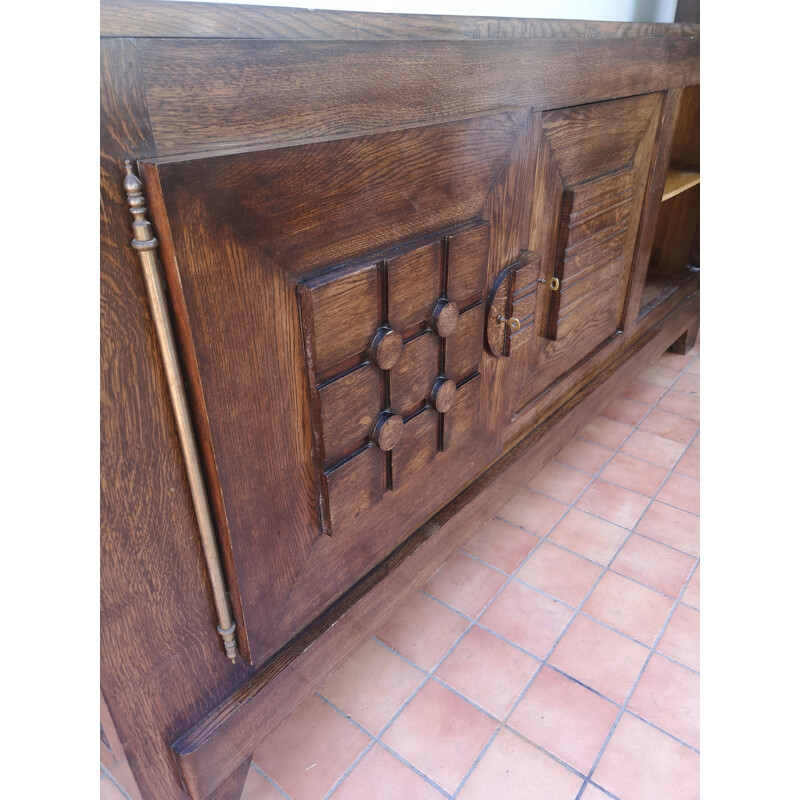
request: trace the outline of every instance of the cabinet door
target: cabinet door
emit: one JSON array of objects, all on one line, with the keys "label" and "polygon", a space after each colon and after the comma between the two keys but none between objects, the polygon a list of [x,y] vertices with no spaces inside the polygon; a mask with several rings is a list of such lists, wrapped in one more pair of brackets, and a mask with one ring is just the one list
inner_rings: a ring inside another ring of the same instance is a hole
[{"label": "cabinet door", "polygon": [[550,285],[540,285],[537,303],[537,332],[520,359],[518,412],[524,409],[552,384],[612,338],[620,330],[630,277],[640,215],[650,166],[662,95],[652,94],[551,111],[542,115],[540,143],[537,160],[531,250],[541,254],[541,275],[544,280],[553,279]]},{"label": "cabinet door", "polygon": [[486,290],[492,273],[490,243],[496,227],[482,218],[486,202],[530,122],[528,113],[501,113],[457,122],[260,150],[158,160],[140,164],[162,253],[209,486],[245,656],[260,663],[300,631],[472,479],[498,454],[499,432],[490,428],[483,346]]}]

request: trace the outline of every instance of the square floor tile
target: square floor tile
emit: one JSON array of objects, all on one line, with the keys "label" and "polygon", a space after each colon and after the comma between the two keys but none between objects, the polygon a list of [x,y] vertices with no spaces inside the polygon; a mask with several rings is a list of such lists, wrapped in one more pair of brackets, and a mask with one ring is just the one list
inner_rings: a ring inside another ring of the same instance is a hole
[{"label": "square floor tile", "polygon": [[664,411],[657,407],[639,424],[639,430],[648,432],[687,445],[698,429],[698,421]]},{"label": "square floor tile", "polygon": [[698,673],[655,653],[647,666],[626,708],[699,751],[700,745],[700,677]]},{"label": "square floor tile", "polygon": [[376,735],[381,731],[406,700],[421,683],[426,675],[375,639],[370,639],[360,648],[326,680],[319,691],[324,697],[365,728]]},{"label": "square floor tile", "polygon": [[646,647],[579,614],[557,645],[549,660],[550,664],[617,703],[623,703],[646,661],[649,652]]},{"label": "square floor tile", "polygon": [[700,389],[700,381],[699,374],[692,373],[687,370],[676,382],[673,387],[673,389],[688,394],[699,395]]},{"label": "square floor tile", "polygon": [[652,497],[664,481],[668,474],[668,470],[664,468],[618,452],[600,474],[601,479],[647,496]]},{"label": "square floor tile", "polygon": [[617,706],[581,685],[545,666],[537,676],[508,720],[508,725],[583,774],[588,774],[617,716],[619,710]]},{"label": "square floor tile", "polygon": [[506,572],[510,573],[514,571],[536,545],[540,541],[538,537],[498,519],[493,519],[486,523],[462,549],[468,553]]},{"label": "square floor tile", "polygon": [[681,599],[681,602],[696,609],[700,610],[700,566],[699,563]]},{"label": "square floor tile", "polygon": [[545,657],[568,623],[574,612],[563,604],[513,579],[505,588],[480,619],[480,624],[492,630],[540,658]]},{"label": "square floor tile", "polygon": [[625,528],[632,528],[640,518],[650,502],[650,498],[624,488],[596,478],[591,485],[578,500],[576,507]]},{"label": "square floor tile", "polygon": [[480,627],[473,627],[458,644],[454,650],[437,669],[436,676],[496,718],[503,719],[538,667],[540,662]]},{"label": "square floor tile", "polygon": [[583,607],[583,612],[638,640],[650,648],[660,632],[674,604],[673,600],[633,581],[610,571],[604,574]]},{"label": "square floor tile", "polygon": [[451,794],[455,790],[488,741],[498,725],[491,718],[448,689],[430,679],[401,713],[381,738],[389,747]]},{"label": "square floor tile", "polygon": [[[676,388],[667,392],[656,407],[662,411],[667,412],[696,421],[700,420],[700,400],[698,395],[684,393],[686,392],[676,390],[683,378],[676,383]],[[685,376],[684,377],[693,378],[696,376]]]},{"label": "square floor tile", "polygon": [[602,571],[602,567],[569,551],[544,541],[517,573],[516,577],[523,582],[536,587],[576,608],[582,602]]},{"label": "square floor tile", "polygon": [[461,800],[486,800],[491,797],[500,800],[574,800],[582,784],[582,779],[562,765],[507,729],[501,729],[457,796]]},{"label": "square floor tile", "polygon": [[700,511],[700,484],[699,480],[681,474],[673,473],[667,480],[657,496],[658,500],[698,515]]},{"label": "square floor tile", "polygon": [[377,637],[401,654],[424,669],[429,670],[443,657],[469,625],[468,621],[454,611],[419,592],[414,592],[376,633]]},{"label": "square floor tile", "polygon": [[613,734],[592,777],[594,781],[622,800],[664,800],[668,798],[679,798],[689,800],[699,798],[699,784],[700,780],[699,755],[688,747],[629,714],[624,714]]},{"label": "square floor tile", "polygon": [[673,369],[662,364],[654,364],[641,371],[637,376],[637,380],[665,388],[669,387],[676,381],[680,374],[680,370]]},{"label": "square floor tile", "polygon": [[661,387],[649,383],[645,383],[638,380],[634,380],[621,392],[621,396],[634,401],[650,406],[654,405],[658,402],[665,390]]},{"label": "square floor tile", "polygon": [[548,497],[525,487],[495,515],[502,520],[523,528],[529,532],[541,536],[546,535],[555,523],[567,509],[567,506]]},{"label": "square floor tile", "polygon": [[627,425],[636,426],[646,416],[650,409],[650,404],[645,404],[620,396],[618,396],[604,407],[602,412],[602,416]]},{"label": "square floor tile", "polygon": [[657,649],[693,669],[700,671],[700,612],[695,609],[679,604],[668,624],[667,628],[658,645]]},{"label": "square floor tile", "polygon": [[240,800],[285,800],[285,796],[260,774],[255,769],[250,768]]},{"label": "square floor tile", "polygon": [[554,457],[558,461],[591,474],[596,474],[613,455],[613,450],[601,445],[581,439],[574,439]]},{"label": "square floor tile", "polygon": [[527,486],[537,491],[563,503],[571,504],[584,489],[592,479],[589,474],[569,467],[556,461],[551,461],[545,467]]},{"label": "square floor tile", "polygon": [[627,529],[577,509],[571,509],[550,535],[548,540],[603,565],[608,564],[629,534]]},{"label": "square floor tile", "polygon": [[694,556],[699,556],[700,536],[699,516],[660,502],[654,501],[647,510],[635,529],[636,532]]},{"label": "square floor tile", "polygon": [[680,458],[675,467],[676,472],[687,475],[694,478],[700,479],[700,453],[699,448],[693,447],[688,447],[685,452],[684,455]]},{"label": "square floor tile", "polygon": [[479,614],[509,577],[461,552],[456,552],[423,588],[428,593],[459,611],[473,618]]},{"label": "square floor tile", "polygon": [[343,774],[370,742],[370,738],[319,697],[314,694],[296,709],[254,752],[253,761],[285,791],[297,800],[320,800]]},{"label": "square floor tile", "polygon": [[696,375],[700,375],[700,356],[698,355],[696,359],[686,368],[686,373]]},{"label": "square floor tile", "polygon": [[377,743],[361,760],[347,776],[332,795],[332,800],[410,800],[441,800],[445,796],[417,773]]},{"label": "square floor tile", "polygon": [[673,598],[677,598],[687,581],[696,562],[694,557],[637,534],[633,534],[625,543],[611,565],[612,570],[646,585],[659,592]]},{"label": "square floor tile", "polygon": [[665,468],[672,468],[684,452],[685,444],[642,430],[636,430],[620,449],[624,453]]},{"label": "square floor tile", "polygon": [[580,438],[592,441],[596,443],[601,444],[613,449],[617,449],[633,430],[632,426],[609,419],[602,416],[597,416],[591,422],[584,426],[578,434]]}]

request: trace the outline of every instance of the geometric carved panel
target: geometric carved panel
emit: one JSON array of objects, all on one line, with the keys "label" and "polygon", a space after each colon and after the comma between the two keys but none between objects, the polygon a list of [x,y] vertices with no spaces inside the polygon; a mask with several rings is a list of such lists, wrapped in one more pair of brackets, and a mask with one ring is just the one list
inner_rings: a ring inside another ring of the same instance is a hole
[{"label": "geometric carved panel", "polygon": [[366,259],[336,267],[297,284],[310,401],[320,528],[329,535],[381,501],[382,496],[430,465],[437,453],[463,441],[474,427],[478,408],[479,371],[483,338],[490,223],[478,219]]}]

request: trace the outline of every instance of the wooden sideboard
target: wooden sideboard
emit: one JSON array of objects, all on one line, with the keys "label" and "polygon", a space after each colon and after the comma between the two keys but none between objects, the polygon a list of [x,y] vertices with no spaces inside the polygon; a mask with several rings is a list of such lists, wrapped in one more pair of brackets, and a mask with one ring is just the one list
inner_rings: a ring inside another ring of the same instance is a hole
[{"label": "wooden sideboard", "polygon": [[699,26],[368,14],[128,0],[101,4],[101,480],[101,679],[104,738],[133,798],[238,798],[253,749],[420,584],[637,372],[669,347],[690,347],[699,321]]}]

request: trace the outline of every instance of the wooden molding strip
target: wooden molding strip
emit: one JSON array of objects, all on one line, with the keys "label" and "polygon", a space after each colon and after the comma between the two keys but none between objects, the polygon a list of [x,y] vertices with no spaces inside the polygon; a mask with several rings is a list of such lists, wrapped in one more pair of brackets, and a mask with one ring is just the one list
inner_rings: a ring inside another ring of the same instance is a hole
[{"label": "wooden molding strip", "polygon": [[425,40],[546,38],[550,39],[621,38],[649,36],[699,37],[699,25],[691,24],[589,21],[442,15],[422,15],[302,9],[218,3],[166,2],[162,0],[101,0],[101,37],[253,38],[277,40],[303,40],[354,41],[402,39],[406,40],[421,39]]}]

